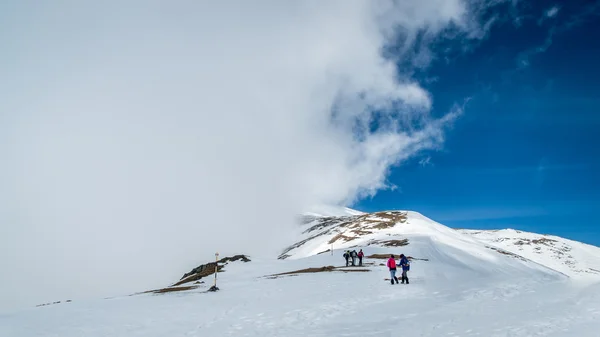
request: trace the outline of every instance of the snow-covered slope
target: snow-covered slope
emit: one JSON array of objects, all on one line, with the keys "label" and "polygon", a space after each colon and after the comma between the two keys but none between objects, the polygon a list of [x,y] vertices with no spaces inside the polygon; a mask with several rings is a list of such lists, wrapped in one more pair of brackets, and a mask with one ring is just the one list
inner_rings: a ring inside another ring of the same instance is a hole
[{"label": "snow-covered slope", "polygon": [[[317,273],[295,273],[278,276],[269,275],[306,268],[332,265],[340,266],[340,251],[301,259],[277,260],[253,259],[247,263],[236,262],[228,265],[218,279],[219,292],[205,292],[213,279],[189,291],[158,294],[146,294],[91,301],[67,303],[37,308],[0,316],[0,336],[122,337],[139,336],[153,337],[176,336],[318,336],[465,336],[564,336],[595,337],[600,329],[600,290],[598,286],[574,287],[561,278],[543,271],[524,273],[503,273],[501,268],[482,277],[477,272],[489,269],[489,264],[472,265],[476,260],[465,250],[452,249],[439,253],[442,258],[432,255],[430,261],[414,260],[410,273],[411,285],[390,285],[388,272],[383,260],[366,258],[364,267],[339,268],[333,271]],[[366,254],[388,254],[393,248],[365,247]],[[466,263],[449,263],[448,255]],[[433,241],[428,249],[439,246]]]},{"label": "snow-covered slope", "polygon": [[281,259],[296,259],[326,253],[335,250],[358,249],[368,247],[390,247],[390,251],[401,252],[409,256],[425,259],[445,260],[446,264],[452,264],[457,263],[467,265],[471,270],[475,266],[482,268],[489,267],[493,269],[512,268],[525,266],[530,269],[547,269],[532,261],[489,246],[481,241],[431,220],[416,212],[404,211],[385,211],[376,213],[337,217],[323,217],[314,219],[302,226],[302,236],[299,241],[287,247],[279,257]]},{"label": "snow-covered slope", "polygon": [[385,211],[376,213],[339,216],[327,216],[307,218],[301,228],[302,232],[298,241],[285,249],[280,258],[301,258],[318,254],[331,249],[341,249],[370,246],[382,246],[386,247],[401,246],[409,246],[417,238],[434,241],[434,242],[464,250],[471,250],[472,253],[481,257],[497,256],[498,254],[485,247],[481,242],[470,236],[454,230],[425,217],[417,212],[403,211]]},{"label": "snow-covered slope", "polygon": [[[401,251],[427,258],[438,251],[448,252],[450,248],[464,252],[481,261],[498,263],[507,259],[517,260],[531,267],[540,265],[576,279],[600,280],[600,248],[557,237],[511,230],[490,231],[468,230],[455,230],[438,223],[416,212],[406,211],[387,211],[368,214],[363,213],[355,215],[309,217],[301,227],[301,236],[299,241],[286,248],[279,259],[296,259],[323,253],[335,249],[353,249],[372,246],[385,247],[401,247]],[[435,245],[424,250],[417,247],[424,247],[425,242]]]},{"label": "snow-covered slope", "polygon": [[555,236],[538,234],[520,231],[512,229],[498,230],[463,230],[457,230],[461,233],[469,235],[490,245],[514,253],[568,275],[573,278],[578,279],[600,279],[600,248],[595,246],[589,245],[579,242]]},{"label": "snow-covered slope", "polygon": [[[157,336],[469,336],[561,336],[596,337],[600,328],[600,283],[572,283],[567,270],[555,268],[546,260],[533,258],[546,254],[511,252],[484,234],[448,228],[414,212],[394,211],[369,214],[345,212],[342,216],[313,213],[300,228],[300,238],[279,257],[240,259],[219,265],[218,292],[206,292],[214,280],[210,274],[199,280],[195,276],[181,288],[169,287],[167,292],[159,291],[95,301],[61,303],[0,316],[0,336]],[[391,284],[385,262],[388,255],[400,253],[412,257],[409,285]],[[341,253],[348,248],[363,249],[366,257],[362,266],[346,267]],[[595,264],[596,251],[573,244],[570,251],[573,261],[586,256],[588,269]],[[206,265],[199,272],[213,271],[214,265]]]}]

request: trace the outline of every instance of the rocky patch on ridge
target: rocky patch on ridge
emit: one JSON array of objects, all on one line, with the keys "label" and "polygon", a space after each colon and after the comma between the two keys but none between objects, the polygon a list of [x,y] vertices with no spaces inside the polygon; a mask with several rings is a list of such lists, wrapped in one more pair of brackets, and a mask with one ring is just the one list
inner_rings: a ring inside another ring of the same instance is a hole
[{"label": "rocky patch on ridge", "polygon": [[[303,217],[301,223],[304,225],[310,226],[301,233],[305,235],[305,238],[288,247],[280,254],[279,259],[285,259],[291,256],[290,252],[321,236],[329,236],[328,245],[350,242],[362,237],[377,233],[379,231],[391,228],[399,224],[405,224],[408,220],[408,213],[404,211],[384,211],[379,212],[345,216],[329,216],[323,217],[307,216]],[[408,241],[404,239],[399,240],[371,241],[370,244],[379,244],[383,246],[400,246],[407,245]]]}]

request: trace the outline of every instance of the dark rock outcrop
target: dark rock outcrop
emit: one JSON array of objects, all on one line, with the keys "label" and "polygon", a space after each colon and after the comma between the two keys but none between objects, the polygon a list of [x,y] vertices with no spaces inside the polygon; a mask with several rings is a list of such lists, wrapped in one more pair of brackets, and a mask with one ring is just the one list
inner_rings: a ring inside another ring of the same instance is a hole
[{"label": "dark rock outcrop", "polygon": [[176,286],[191,282],[196,281],[204,277],[214,274],[216,268],[218,272],[221,272],[224,267],[224,265],[230,262],[238,261],[249,262],[250,260],[247,256],[243,255],[234,255],[236,256],[222,258],[216,262],[212,262],[205,264],[199,266],[193,269],[189,272],[183,275],[183,277],[176,283],[172,286]]}]

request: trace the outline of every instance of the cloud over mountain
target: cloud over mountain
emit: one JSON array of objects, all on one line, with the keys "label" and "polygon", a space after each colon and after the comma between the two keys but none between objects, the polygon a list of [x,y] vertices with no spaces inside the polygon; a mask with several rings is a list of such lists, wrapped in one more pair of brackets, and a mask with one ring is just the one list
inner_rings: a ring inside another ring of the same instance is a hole
[{"label": "cloud over mountain", "polygon": [[[462,0],[421,1],[372,1],[191,3],[137,2],[119,3],[45,3],[32,12],[23,2],[3,3],[0,37],[5,48],[0,61],[10,65],[0,81],[0,154],[5,163],[0,167],[0,267],[4,273],[1,302],[9,305],[130,288],[122,280],[161,282],[170,268],[175,274],[197,260],[197,255],[219,249],[270,252],[271,246],[257,239],[285,236],[293,215],[308,204],[350,202],[386,187],[385,179],[390,166],[443,143],[445,129],[462,111],[458,106],[437,120],[429,115],[434,99],[406,70],[400,72],[395,63],[415,58],[419,67],[436,57],[431,45],[441,38],[465,39],[480,35],[479,11]],[[32,279],[33,274],[46,275],[42,284]],[[35,291],[17,291],[37,283]],[[392,45],[396,51],[388,55],[382,52]]]}]

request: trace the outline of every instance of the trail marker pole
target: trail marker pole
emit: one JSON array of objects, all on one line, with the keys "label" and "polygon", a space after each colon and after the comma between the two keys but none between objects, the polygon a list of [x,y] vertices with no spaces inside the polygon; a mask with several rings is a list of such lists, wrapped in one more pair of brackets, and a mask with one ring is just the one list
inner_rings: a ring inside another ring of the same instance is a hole
[{"label": "trail marker pole", "polygon": [[213,292],[219,290],[218,286],[217,288],[217,283],[218,265],[218,256],[219,256],[218,252],[216,253],[215,254],[215,269],[214,276],[215,274],[214,281],[214,285],[208,290]]},{"label": "trail marker pole", "polygon": [[218,270],[218,256],[219,256],[218,252],[216,253],[215,254],[215,273],[214,286],[216,287],[217,278]]}]

